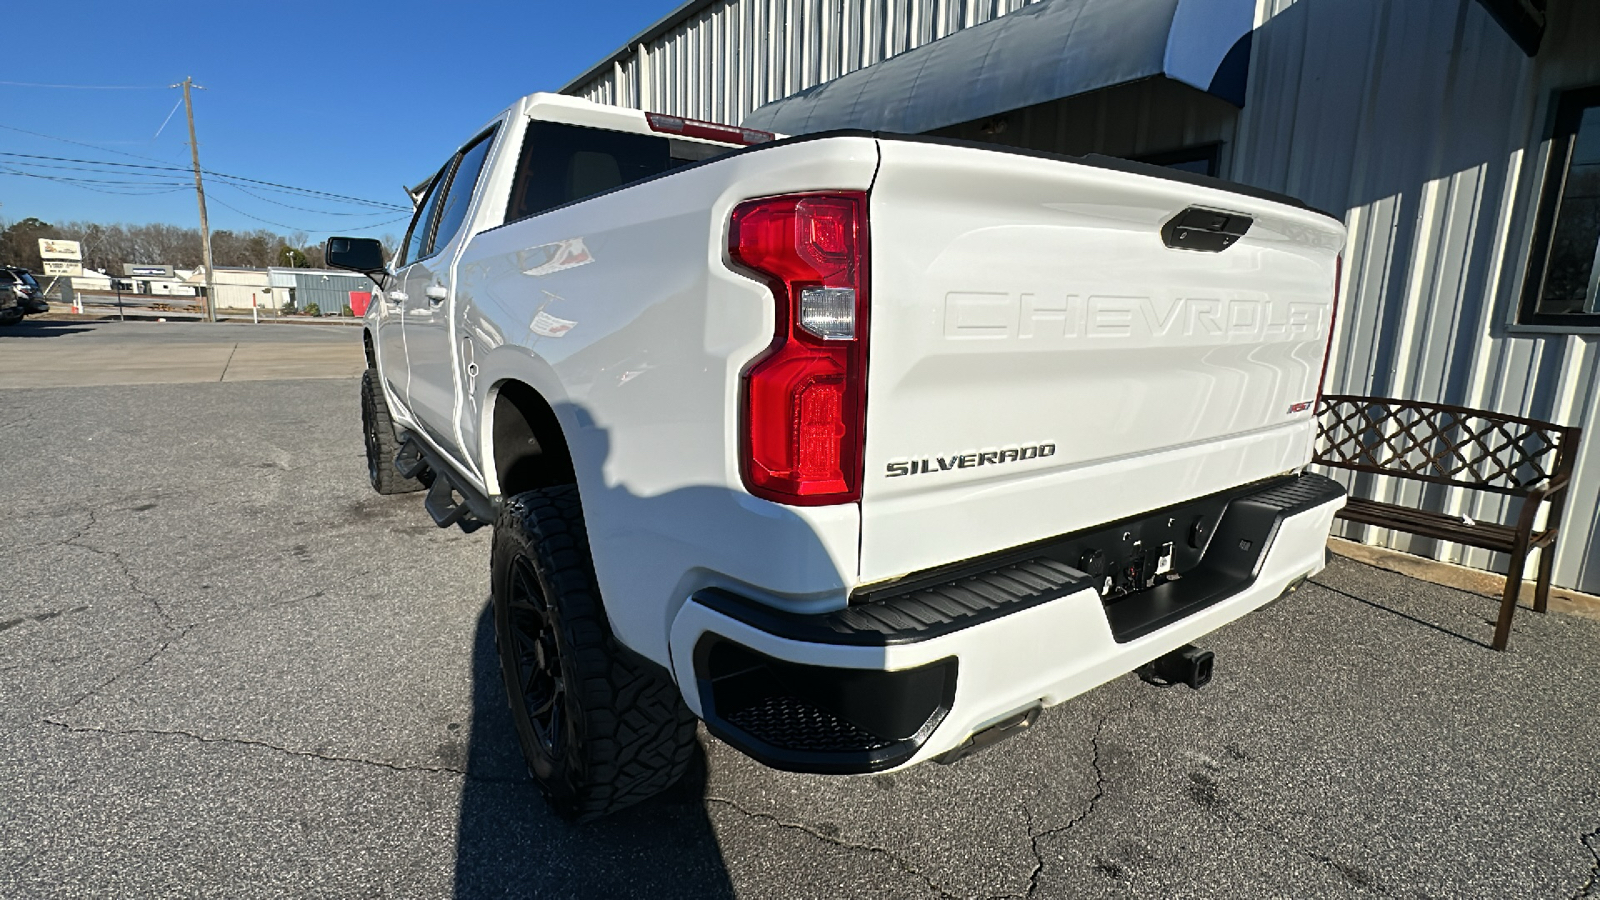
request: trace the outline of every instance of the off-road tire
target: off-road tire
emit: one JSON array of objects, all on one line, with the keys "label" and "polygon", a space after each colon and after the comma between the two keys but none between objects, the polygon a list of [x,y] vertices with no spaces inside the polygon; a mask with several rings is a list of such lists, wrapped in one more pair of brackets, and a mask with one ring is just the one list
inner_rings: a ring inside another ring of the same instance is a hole
[{"label": "off-road tire", "polygon": [[0,313],[0,327],[15,325],[21,323],[24,317],[24,313],[19,310],[13,313]]},{"label": "off-road tire", "polygon": [[377,493],[387,495],[419,491],[427,487],[422,480],[404,478],[395,467],[394,460],[399,447],[392,421],[379,381],[377,370],[370,367],[363,373],[361,387],[361,413],[369,481]]},{"label": "off-road tire", "polygon": [[[496,519],[491,558],[491,588],[500,661],[518,737],[531,774],[556,812],[567,819],[585,823],[661,793],[682,777],[696,754],[695,720],[670,678],[617,645],[600,600],[576,487],[568,485],[533,490],[506,499]],[[554,711],[558,719],[546,720],[535,707]],[[534,644],[544,645],[537,663]],[[545,613],[534,610],[542,601]]]}]

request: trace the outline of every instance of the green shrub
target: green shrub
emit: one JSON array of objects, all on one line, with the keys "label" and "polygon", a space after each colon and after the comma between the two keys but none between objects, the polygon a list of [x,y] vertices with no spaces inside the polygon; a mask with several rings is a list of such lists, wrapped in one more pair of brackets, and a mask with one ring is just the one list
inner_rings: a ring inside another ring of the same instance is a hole
[{"label": "green shrub", "polygon": [[304,309],[305,314],[311,316],[321,316],[322,314],[318,303],[312,302],[306,305]]},{"label": "green shrub", "polygon": [[353,317],[354,313],[353,309],[350,305],[346,304],[343,308],[342,315],[346,317]]}]

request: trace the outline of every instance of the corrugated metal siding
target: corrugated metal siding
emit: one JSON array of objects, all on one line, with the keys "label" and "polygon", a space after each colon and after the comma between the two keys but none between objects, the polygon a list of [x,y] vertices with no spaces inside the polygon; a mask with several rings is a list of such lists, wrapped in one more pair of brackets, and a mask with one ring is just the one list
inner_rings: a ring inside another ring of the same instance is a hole
[{"label": "corrugated metal siding", "polygon": [[320,270],[297,270],[293,272],[296,306],[303,310],[315,302],[323,314],[337,314],[350,304],[350,291],[373,291],[373,284],[364,276],[345,273],[324,272]]},{"label": "corrugated metal siding", "polygon": [[[1580,425],[1587,431],[1555,567],[1556,584],[1600,593],[1600,464],[1595,460],[1600,432],[1600,335],[1531,334],[1511,327],[1525,268],[1553,91],[1600,82],[1600,5],[1563,0],[1553,1],[1545,46],[1535,60],[1526,58],[1478,3],[1468,0],[1261,0],[1248,98],[1241,117],[1231,176],[1237,180],[1295,195],[1318,207],[1347,212],[1351,235],[1345,258],[1345,290],[1328,389],[1484,407]],[[1362,478],[1350,481],[1357,493],[1485,519],[1505,519],[1518,502]],[[1348,525],[1346,536],[1472,566],[1506,571],[1504,556]]]},{"label": "corrugated metal siding", "polygon": [[609,69],[583,82],[569,85],[562,91],[597,102],[734,124],[759,106],[1042,0],[724,0],[689,14],[686,19],[657,38],[634,46]]}]

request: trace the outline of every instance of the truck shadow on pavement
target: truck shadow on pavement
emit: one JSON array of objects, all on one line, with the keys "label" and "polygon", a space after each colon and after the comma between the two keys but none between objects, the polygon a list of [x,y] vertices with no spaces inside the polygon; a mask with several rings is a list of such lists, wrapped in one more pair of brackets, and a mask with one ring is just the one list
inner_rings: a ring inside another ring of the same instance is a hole
[{"label": "truck shadow on pavement", "polygon": [[0,328],[0,338],[41,338],[60,337],[94,330],[81,323],[56,320],[32,321],[25,320],[16,325]]},{"label": "truck shadow on pavement", "polygon": [[689,774],[669,792],[593,824],[569,825],[549,810],[529,776],[520,751],[503,686],[495,644],[492,607],[486,606],[478,618],[473,651],[473,708],[459,818],[455,887],[455,897],[732,898],[733,892],[704,804],[706,764],[700,749]]}]

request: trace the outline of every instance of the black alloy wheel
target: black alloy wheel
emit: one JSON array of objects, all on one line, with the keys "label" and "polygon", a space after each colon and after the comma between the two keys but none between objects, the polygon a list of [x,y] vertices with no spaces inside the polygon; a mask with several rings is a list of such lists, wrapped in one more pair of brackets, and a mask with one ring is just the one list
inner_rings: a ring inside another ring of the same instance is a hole
[{"label": "black alloy wheel", "polygon": [[553,809],[565,819],[591,821],[661,792],[679,779],[696,757],[695,719],[667,672],[622,648],[614,636],[601,601],[576,486],[560,485],[505,497],[496,520],[491,553],[491,593],[501,668],[514,724],[529,771]]},{"label": "black alloy wheel", "polygon": [[[510,652],[515,682],[519,687],[520,700],[534,735],[545,757],[552,761],[563,758],[567,748],[566,726],[569,720],[564,709],[566,698],[556,611],[548,602],[529,561],[519,556],[512,564],[508,587],[507,605],[509,633],[512,644]],[[549,773],[535,773],[537,778]]]}]

